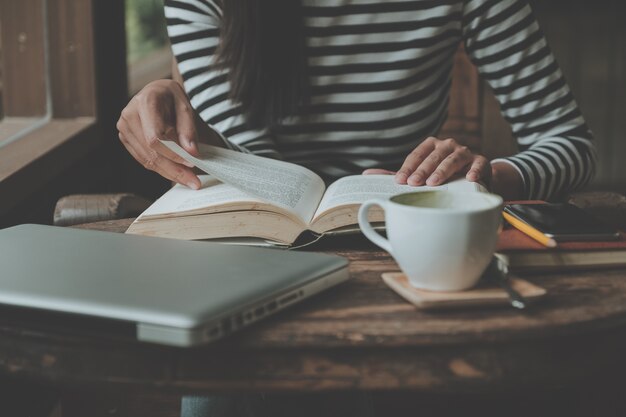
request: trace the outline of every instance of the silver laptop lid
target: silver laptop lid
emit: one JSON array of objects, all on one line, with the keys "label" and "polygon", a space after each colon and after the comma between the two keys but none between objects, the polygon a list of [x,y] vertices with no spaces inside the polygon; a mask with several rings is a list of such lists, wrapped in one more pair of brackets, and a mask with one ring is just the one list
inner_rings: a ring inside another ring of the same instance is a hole
[{"label": "silver laptop lid", "polygon": [[0,231],[0,303],[13,306],[29,307],[165,326],[191,328],[222,314],[310,282],[347,266],[347,261],[340,257],[330,255],[167,239],[37,225],[21,225]]}]

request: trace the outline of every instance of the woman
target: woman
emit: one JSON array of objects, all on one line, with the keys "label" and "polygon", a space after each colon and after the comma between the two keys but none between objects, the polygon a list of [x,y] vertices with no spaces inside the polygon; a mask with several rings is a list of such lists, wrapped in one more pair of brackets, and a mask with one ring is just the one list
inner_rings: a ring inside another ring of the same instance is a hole
[{"label": "woman", "polygon": [[[591,135],[525,0],[404,0],[378,3],[364,0],[228,0],[183,0],[166,2],[166,13],[169,33],[186,91],[172,81],[160,80],[147,85],[129,104],[119,121],[120,140],[139,162],[169,179],[197,189],[200,181],[183,162],[157,142],[158,138],[177,139],[192,154],[198,140],[303,164],[329,180],[360,172],[395,172],[398,183],[437,185],[456,174],[465,174],[469,180],[490,183],[491,189],[507,199],[527,198],[554,199],[586,184],[594,173],[594,150]],[[484,79],[490,83],[519,142],[520,154],[490,162],[453,141],[433,138],[445,119],[453,54],[461,40]]]},{"label": "woman", "polygon": [[[196,189],[200,183],[186,163],[159,144],[158,138],[176,139],[189,153],[197,153],[196,142],[201,141],[305,165],[329,180],[361,172],[394,174],[398,183],[439,185],[458,173],[473,181],[481,181],[506,199],[554,199],[586,184],[593,175],[595,157],[592,136],[525,0],[399,0],[375,2],[371,0],[166,0],[166,14],[171,44],[184,80],[184,89],[173,81],[161,80],[147,85],[125,108],[118,124],[120,139],[131,154],[146,167],[172,180]],[[452,139],[434,138],[446,118],[453,56],[460,41],[498,99],[505,119],[510,123],[521,151],[514,156],[488,161]]]}]

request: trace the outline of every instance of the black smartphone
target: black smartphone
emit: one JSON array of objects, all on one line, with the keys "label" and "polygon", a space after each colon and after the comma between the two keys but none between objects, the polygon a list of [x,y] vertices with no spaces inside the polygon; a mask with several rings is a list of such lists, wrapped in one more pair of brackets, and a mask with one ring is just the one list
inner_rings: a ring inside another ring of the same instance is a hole
[{"label": "black smartphone", "polygon": [[575,241],[593,241],[616,240],[620,238],[620,234],[616,229],[609,226],[585,211],[571,204],[563,203],[547,203],[543,204],[512,204],[503,206],[505,212],[526,223],[558,242]]}]

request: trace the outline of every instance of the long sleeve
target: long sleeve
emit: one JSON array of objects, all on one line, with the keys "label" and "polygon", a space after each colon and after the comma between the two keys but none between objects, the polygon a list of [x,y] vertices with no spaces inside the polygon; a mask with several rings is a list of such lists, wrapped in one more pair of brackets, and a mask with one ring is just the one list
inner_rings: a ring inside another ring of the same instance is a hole
[{"label": "long sleeve", "polygon": [[184,81],[184,86],[193,107],[204,121],[222,137],[229,148],[245,152],[250,152],[274,158],[280,157],[275,147],[273,139],[267,130],[254,130],[247,128],[239,105],[227,98],[230,87],[225,70],[215,68],[214,56],[219,40],[219,26],[221,10],[214,0],[165,0],[165,12],[167,27],[172,49]]},{"label": "long sleeve", "polygon": [[595,168],[595,152],[592,135],[584,120],[527,2],[523,0],[465,0],[463,15],[463,35],[466,49],[482,76],[492,88],[501,106],[502,114],[511,126],[520,148],[520,153],[510,157],[494,160],[512,164],[523,177],[527,199],[555,199],[583,186],[592,178]]}]

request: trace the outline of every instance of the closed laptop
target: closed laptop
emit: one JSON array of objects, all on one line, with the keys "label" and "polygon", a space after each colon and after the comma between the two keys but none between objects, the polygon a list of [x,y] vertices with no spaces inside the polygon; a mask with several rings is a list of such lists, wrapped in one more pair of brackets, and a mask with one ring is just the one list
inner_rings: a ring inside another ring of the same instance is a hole
[{"label": "closed laptop", "polygon": [[339,256],[202,242],[186,241],[36,225],[21,225],[0,231],[0,263],[3,267],[0,277],[0,305],[21,307],[131,322],[135,325],[138,340],[178,346],[192,346],[216,340],[295,303],[348,279],[348,261]]}]

